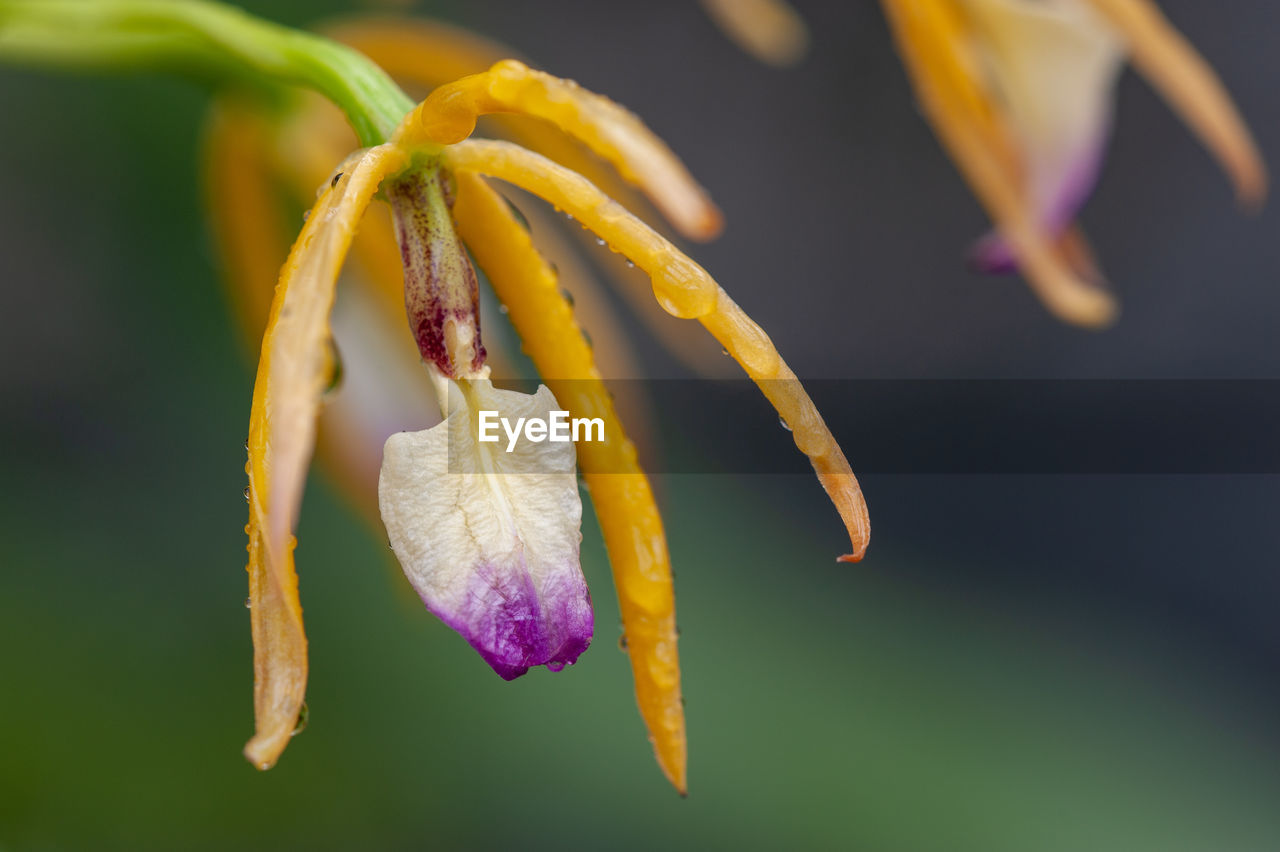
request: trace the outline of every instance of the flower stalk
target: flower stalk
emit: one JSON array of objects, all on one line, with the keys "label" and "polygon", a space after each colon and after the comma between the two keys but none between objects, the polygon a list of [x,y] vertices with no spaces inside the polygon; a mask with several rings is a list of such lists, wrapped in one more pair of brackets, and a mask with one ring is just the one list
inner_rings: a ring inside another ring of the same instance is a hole
[{"label": "flower stalk", "polygon": [[364,147],[384,143],[414,103],[383,70],[359,52],[329,39],[259,19],[235,8],[203,0],[0,0],[0,59],[59,68],[139,70],[157,66],[213,73],[314,89],[342,109]]}]

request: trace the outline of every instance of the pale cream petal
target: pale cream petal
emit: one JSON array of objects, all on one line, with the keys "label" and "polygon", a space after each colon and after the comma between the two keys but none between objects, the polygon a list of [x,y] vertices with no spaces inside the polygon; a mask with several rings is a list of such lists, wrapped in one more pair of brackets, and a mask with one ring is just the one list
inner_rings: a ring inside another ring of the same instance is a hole
[{"label": "pale cream petal", "polygon": [[[385,444],[378,500],[391,545],[407,576],[429,610],[462,635],[501,676],[509,680],[540,664],[556,670],[573,663],[590,642],[593,626],[591,603],[579,562],[581,504],[576,476],[575,447],[573,441],[531,440],[527,432],[511,438],[526,418],[548,422],[561,407],[545,385],[534,396],[494,388],[486,379],[449,383],[450,413],[445,421],[425,431],[392,435]],[[483,429],[486,415],[493,418],[491,429]],[[487,432],[496,442],[480,440]]]}]

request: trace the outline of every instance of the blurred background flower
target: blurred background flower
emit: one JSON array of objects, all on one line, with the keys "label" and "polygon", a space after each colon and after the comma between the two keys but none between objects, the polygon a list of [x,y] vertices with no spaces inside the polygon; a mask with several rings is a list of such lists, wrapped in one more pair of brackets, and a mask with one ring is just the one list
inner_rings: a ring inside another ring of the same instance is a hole
[{"label": "blurred background flower", "polygon": [[[502,683],[410,597],[379,540],[315,476],[299,534],[307,549],[307,617],[313,657],[307,747],[264,776],[238,757],[249,719],[250,650],[243,591],[243,434],[252,375],[217,276],[199,191],[199,131],[208,95],[175,80],[72,78],[3,70],[0,196],[0,388],[3,689],[0,693],[0,843],[15,848],[557,846],[782,846],[917,849],[1268,849],[1280,839],[1280,708],[1275,515],[1280,483],[1269,477],[862,477],[877,523],[877,543],[861,566],[831,564],[842,530],[810,477],[658,477],[677,574],[691,743],[690,799],[679,801],[617,721],[634,713],[627,667],[610,658],[608,564],[588,516],[582,561],[600,613],[597,647],[566,674]],[[1113,329],[1093,335],[1060,326],[1016,280],[977,281],[956,263],[986,220],[917,113],[883,20],[873,4],[794,3],[812,32],[809,56],[792,71],[761,66],[723,38],[694,2],[637,4],[471,0],[412,7],[507,42],[551,72],[579,79],[633,109],[678,152],[727,213],[725,235],[694,253],[763,324],[802,378],[1273,378],[1280,372],[1277,211],[1244,220],[1230,213],[1230,188],[1156,95],[1126,73],[1107,173],[1083,218],[1127,309]],[[1274,162],[1280,119],[1268,106],[1280,74],[1272,43],[1280,11],[1170,0],[1162,6],[1222,75]],[[327,0],[261,0],[246,7],[290,24],[371,7]],[[659,345],[641,342],[640,359],[653,376],[685,376],[688,369]],[[778,430],[762,399],[755,424],[733,423],[744,441],[775,445]],[[834,433],[876,413],[839,399],[821,404]],[[660,440],[680,450],[682,412],[657,411]]]}]

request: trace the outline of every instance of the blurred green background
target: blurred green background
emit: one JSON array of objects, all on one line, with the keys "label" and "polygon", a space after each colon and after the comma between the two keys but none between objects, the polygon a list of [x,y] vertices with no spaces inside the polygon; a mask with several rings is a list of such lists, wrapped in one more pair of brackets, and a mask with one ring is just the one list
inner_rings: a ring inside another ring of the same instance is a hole
[{"label": "blurred green background", "polygon": [[[667,476],[660,483],[676,570],[691,759],[689,799],[676,797],[657,770],[635,709],[605,557],[589,512],[582,559],[598,607],[596,644],[573,669],[504,683],[415,601],[384,546],[317,474],[306,493],[298,555],[311,652],[310,725],[270,773],[256,773],[239,754],[252,729],[251,650],[245,600],[243,462],[252,370],[222,296],[200,204],[198,144],[208,93],[179,80],[59,76],[0,69],[0,447],[0,849],[209,848],[851,848],[875,850],[1264,850],[1280,848],[1280,638],[1274,518],[1280,487],[1272,477],[866,477],[876,537],[864,564],[835,566],[842,530],[811,478]],[[798,3],[816,33],[813,56],[793,72],[759,67],[724,40],[692,3],[482,2],[415,6],[507,42],[544,67],[619,98],[664,134],[727,209],[729,232],[695,253],[766,327],[802,377],[1275,377],[1277,217],[1234,218],[1225,184],[1165,108],[1130,76],[1124,82],[1113,158],[1087,219],[1128,312],[1116,329],[1096,335],[1058,326],[1017,283],[973,280],[960,267],[964,241],[982,230],[982,217],[916,115],[875,6]],[[1274,10],[1236,9],[1231,17],[1188,2],[1165,4],[1227,78],[1276,165]],[[244,6],[294,24],[369,5],[267,1]],[[680,374],[676,362],[652,345],[644,351],[656,374]],[[656,412],[666,441],[677,442],[684,411]],[[759,441],[787,440],[762,406]]]}]

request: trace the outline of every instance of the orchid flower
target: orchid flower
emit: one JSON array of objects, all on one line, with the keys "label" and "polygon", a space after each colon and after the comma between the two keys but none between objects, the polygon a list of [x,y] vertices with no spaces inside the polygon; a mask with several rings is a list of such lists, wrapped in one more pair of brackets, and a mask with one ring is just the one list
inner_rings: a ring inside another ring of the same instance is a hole
[{"label": "orchid flower", "polygon": [[978,244],[973,261],[983,271],[1021,270],[1042,302],[1063,320],[1087,326],[1106,325],[1118,310],[1074,220],[1097,181],[1111,120],[1114,86],[1126,58],[1156,86],[1221,163],[1244,206],[1259,207],[1267,192],[1267,171],[1246,127],[1213,71],[1149,0],[881,0],[924,112],[996,225],[995,233]]},{"label": "orchid flower", "polygon": [[[341,107],[362,146],[332,164],[279,275],[261,344],[247,443],[248,565],[254,655],[256,732],[245,748],[246,757],[261,770],[272,767],[297,729],[305,707],[307,650],[294,557],[296,525],[323,398],[339,367],[331,322],[341,272],[361,224],[379,199],[388,204],[403,268],[402,336],[412,343],[444,418],[420,432],[394,434],[386,441],[378,488],[380,512],[398,560],[427,607],[462,635],[506,679],[542,664],[555,671],[574,662],[591,640],[594,614],[578,561],[581,509],[574,465],[580,463],[610,556],[640,708],[661,767],[678,791],[687,789],[686,750],[669,555],[654,497],[555,272],[489,178],[513,184],[563,210],[650,276],[655,299],[672,316],[699,321],[760,387],[790,429],[845,523],[853,548],[846,561],[861,559],[870,537],[865,503],[849,464],[806,393],[765,334],[700,266],[586,178],[555,161],[511,142],[470,138],[480,115],[498,112],[538,118],[589,147],[687,231],[715,227],[716,210],[669,149],[633,115],[605,98],[511,59],[439,87],[416,107],[382,70],[360,54],[322,38],[274,26],[214,3],[147,0],[3,0],[0,4],[0,57],[55,64],[192,67],[269,88],[283,84],[313,89]],[[531,396],[493,388],[480,327],[479,291],[470,256],[482,267],[546,385]],[[575,452],[527,437],[504,454],[472,437],[481,411],[515,415],[545,414],[562,407],[575,417],[600,422],[601,441],[579,441]]]}]

